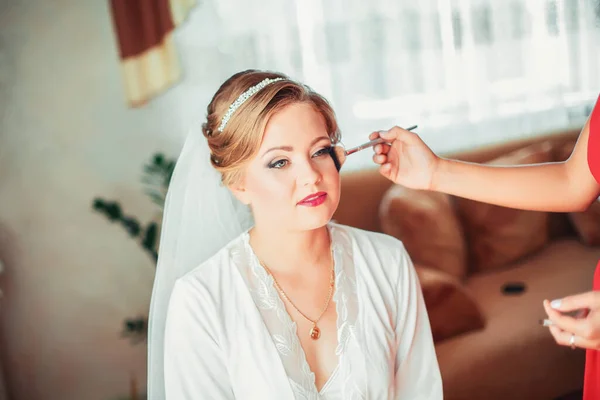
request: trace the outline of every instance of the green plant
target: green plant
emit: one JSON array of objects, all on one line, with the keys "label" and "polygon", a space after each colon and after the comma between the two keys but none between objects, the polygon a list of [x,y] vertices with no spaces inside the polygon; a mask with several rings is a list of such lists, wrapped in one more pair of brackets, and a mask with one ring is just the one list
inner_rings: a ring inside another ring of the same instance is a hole
[{"label": "green plant", "polygon": [[[93,200],[93,209],[103,214],[112,222],[119,222],[123,228],[127,231],[130,236],[139,240],[141,245],[150,255],[156,263],[158,253],[158,235],[159,229],[158,222],[152,221],[142,226],[137,218],[125,214],[119,202],[107,200],[98,197]],[[156,153],[149,164],[144,165],[144,174],[141,181],[146,185],[146,193],[154,203],[158,205],[162,211],[168,186],[172,175],[175,164],[175,160],[165,158],[164,154]]]},{"label": "green plant", "polygon": [[174,169],[176,160],[167,158],[162,153],[156,153],[153,157],[152,162],[144,166],[144,175],[142,180],[148,187],[146,192],[153,201],[162,209],[164,205],[166,194]]},{"label": "green plant", "polygon": [[157,251],[157,239],[158,225],[155,221],[150,222],[143,228],[137,218],[125,215],[120,204],[116,201],[108,201],[101,198],[95,198],[93,204],[94,210],[103,214],[112,222],[119,222],[128,233],[132,237],[140,240],[140,244],[150,255],[156,262],[158,256]]},{"label": "green plant", "polygon": [[[118,201],[102,199],[98,197],[93,200],[92,209],[105,216],[109,221],[118,223],[133,238],[138,241],[142,248],[148,253],[155,263],[158,259],[159,227],[160,221],[151,221],[142,226],[138,218],[125,214],[121,205]],[[150,198],[162,211],[167,191],[175,165],[175,159],[166,158],[162,153],[155,153],[150,162],[144,165],[142,181],[145,185],[145,192]],[[133,318],[126,318],[123,324],[122,336],[130,339],[134,344],[145,340],[147,336],[147,329],[148,321],[146,316],[138,316]]]}]

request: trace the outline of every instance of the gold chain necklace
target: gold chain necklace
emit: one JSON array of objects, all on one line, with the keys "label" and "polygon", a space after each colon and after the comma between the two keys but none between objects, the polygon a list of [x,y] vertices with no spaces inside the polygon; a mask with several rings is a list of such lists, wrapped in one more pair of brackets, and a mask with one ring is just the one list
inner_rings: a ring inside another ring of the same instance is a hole
[{"label": "gold chain necklace", "polygon": [[316,340],[320,338],[321,333],[319,328],[317,325],[318,322],[322,317],[328,308],[330,301],[332,297],[335,281],[334,272],[334,264],[332,258],[332,263],[331,270],[329,290],[328,296],[322,311],[317,319],[313,320],[304,314],[291,300],[286,294],[283,290],[270,270],[264,263],[259,262],[272,278],[275,286],[277,290],[281,293],[282,297],[289,302],[298,313],[313,324],[313,326],[310,330],[310,335],[311,339]]}]

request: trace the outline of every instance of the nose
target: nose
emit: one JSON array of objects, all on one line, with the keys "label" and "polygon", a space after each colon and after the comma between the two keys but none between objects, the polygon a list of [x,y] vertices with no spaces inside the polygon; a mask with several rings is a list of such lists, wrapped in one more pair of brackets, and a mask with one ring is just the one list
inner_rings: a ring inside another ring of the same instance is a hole
[{"label": "nose", "polygon": [[322,174],[318,167],[317,163],[312,160],[308,160],[302,163],[299,167],[300,167],[299,176],[298,174],[299,183],[303,186],[308,186],[318,184],[322,179]]}]

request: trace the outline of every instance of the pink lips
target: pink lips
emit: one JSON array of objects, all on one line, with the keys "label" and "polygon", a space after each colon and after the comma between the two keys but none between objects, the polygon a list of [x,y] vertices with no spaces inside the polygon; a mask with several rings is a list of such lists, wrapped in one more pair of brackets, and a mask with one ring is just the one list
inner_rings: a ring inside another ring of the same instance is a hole
[{"label": "pink lips", "polygon": [[325,192],[318,192],[308,196],[299,202],[298,201],[298,205],[313,207],[323,204],[327,197],[327,193]]}]

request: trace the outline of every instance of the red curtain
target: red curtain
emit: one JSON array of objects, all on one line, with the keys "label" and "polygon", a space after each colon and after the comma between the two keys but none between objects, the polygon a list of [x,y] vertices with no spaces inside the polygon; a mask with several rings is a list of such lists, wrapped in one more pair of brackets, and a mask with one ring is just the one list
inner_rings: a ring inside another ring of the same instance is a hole
[{"label": "red curtain", "polygon": [[190,10],[195,4],[196,0],[110,0],[110,6],[123,74],[126,98],[129,105],[135,107],[143,105],[150,99],[168,88],[180,78],[181,74],[180,66],[173,37],[173,31],[185,18]]}]

